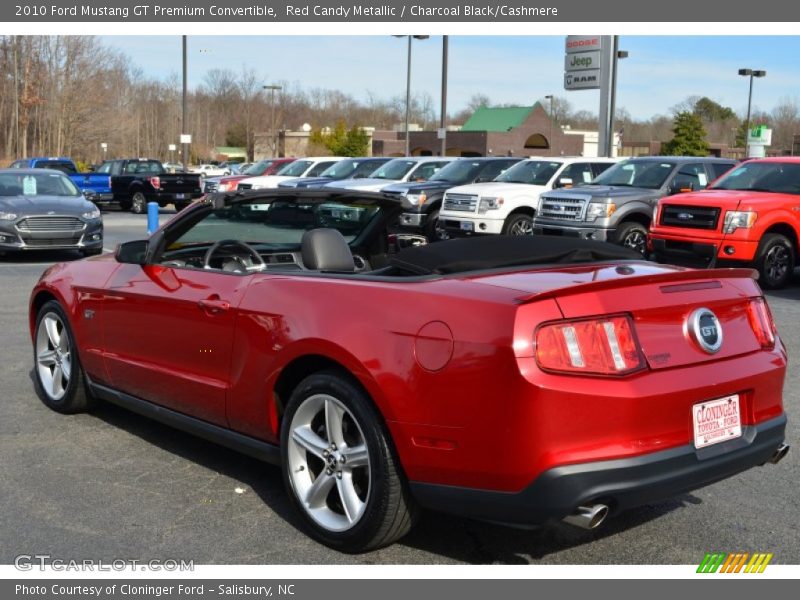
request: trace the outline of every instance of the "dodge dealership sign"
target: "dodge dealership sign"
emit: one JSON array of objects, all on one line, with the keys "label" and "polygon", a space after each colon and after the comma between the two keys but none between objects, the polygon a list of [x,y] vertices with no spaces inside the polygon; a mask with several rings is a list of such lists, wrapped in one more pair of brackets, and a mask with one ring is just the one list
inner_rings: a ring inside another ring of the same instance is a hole
[{"label": "dodge dealership sign", "polygon": [[564,86],[566,90],[591,89],[596,89],[600,88],[601,60],[601,50],[603,46],[603,36],[567,36],[565,44],[565,69]]}]

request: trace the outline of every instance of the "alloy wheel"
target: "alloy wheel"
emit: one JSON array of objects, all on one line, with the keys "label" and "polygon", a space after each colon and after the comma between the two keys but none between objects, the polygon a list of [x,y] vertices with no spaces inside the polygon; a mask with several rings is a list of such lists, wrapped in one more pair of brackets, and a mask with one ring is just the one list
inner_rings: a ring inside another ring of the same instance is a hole
[{"label": "alloy wheel", "polygon": [[48,312],[41,320],[36,338],[36,360],[37,372],[43,391],[53,400],[60,400],[66,392],[72,372],[71,346],[69,336],[62,320],[56,313]]},{"label": "alloy wheel", "polygon": [[288,467],[291,486],[302,507],[311,519],[321,527],[332,532],[344,532],[355,526],[364,514],[369,496],[371,483],[369,450],[361,428],[354,416],[339,400],[327,394],[316,394],[303,401],[292,418],[288,443]]},{"label": "alloy wheel", "polygon": [[636,251],[644,255],[646,250],[646,244],[647,242],[645,234],[638,230],[632,230],[624,237],[622,245]]},{"label": "alloy wheel", "polygon": [[768,252],[764,260],[765,271],[771,281],[775,282],[783,280],[789,267],[790,258],[788,249],[782,245],[774,245]]},{"label": "alloy wheel", "polygon": [[513,223],[509,230],[509,234],[518,236],[527,235],[533,235],[532,219],[520,219]]}]

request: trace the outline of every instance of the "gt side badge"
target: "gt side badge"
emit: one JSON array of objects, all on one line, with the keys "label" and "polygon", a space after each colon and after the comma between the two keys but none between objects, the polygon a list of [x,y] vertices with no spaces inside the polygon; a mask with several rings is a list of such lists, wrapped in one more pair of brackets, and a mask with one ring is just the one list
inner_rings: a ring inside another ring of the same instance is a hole
[{"label": "gt side badge", "polygon": [[702,350],[710,354],[714,354],[721,348],[723,340],[723,331],[720,322],[714,313],[710,309],[702,307],[695,310],[688,316],[686,323],[686,332]]}]

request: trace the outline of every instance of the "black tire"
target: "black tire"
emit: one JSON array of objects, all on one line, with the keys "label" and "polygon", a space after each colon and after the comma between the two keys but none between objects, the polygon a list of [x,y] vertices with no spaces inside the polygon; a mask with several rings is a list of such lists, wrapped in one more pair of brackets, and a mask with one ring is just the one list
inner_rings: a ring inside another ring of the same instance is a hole
[{"label": "black tire", "polygon": [[505,235],[514,235],[518,236],[523,235],[533,235],[533,216],[525,213],[514,213],[507,218],[503,226],[502,233]]},{"label": "black tire", "polygon": [[[359,387],[342,373],[332,370],[313,374],[302,381],[292,393],[282,421],[281,442],[284,482],[292,503],[313,537],[325,545],[344,552],[363,552],[390,544],[402,537],[410,530],[415,519],[416,510],[388,433],[379,414],[371,401]],[[327,433],[328,403],[332,400],[341,412],[338,429],[358,441],[351,446],[345,443],[338,448],[328,445],[326,458],[298,443],[292,433],[305,429],[324,446],[337,436]],[[348,523],[350,517],[345,505],[342,485],[349,481],[350,489],[359,494],[360,510],[354,522]],[[367,464],[349,468],[342,457],[355,447],[362,447],[367,449]],[[317,498],[316,506],[306,505],[300,497],[300,487],[307,486],[306,497],[311,496],[310,489],[323,479],[330,483]],[[324,403],[324,420],[319,422],[320,414],[314,405]],[[332,517],[331,526],[324,526],[320,521]],[[304,426],[304,419],[313,414],[317,417]],[[311,515],[314,509],[324,514]],[[337,522],[344,528],[335,529]]]},{"label": "black tire", "polygon": [[[66,314],[59,303],[51,300],[45,303],[37,314],[34,338],[34,385],[36,393],[45,405],[58,412],[68,414],[83,412],[90,408],[92,400],[85,387],[85,380],[74,337]],[[60,352],[56,352],[52,337],[47,330],[49,320],[53,320],[60,340],[67,336]],[[56,368],[60,369],[61,376],[59,390],[51,383],[56,381]],[[44,350],[48,348],[52,350],[52,372],[48,364],[51,360]],[[51,372],[51,380],[47,380],[47,371]],[[67,370],[69,373],[65,380],[64,374]],[[65,368],[68,360],[69,366]]]},{"label": "black tire", "polygon": [[634,221],[629,221],[621,224],[617,230],[615,240],[618,245],[634,250],[646,257],[647,252],[647,241],[648,231],[646,226]]},{"label": "black tire", "polygon": [[135,214],[143,214],[147,212],[147,200],[145,195],[142,191],[137,191],[132,195],[131,202],[130,211]]},{"label": "black tire", "polygon": [[439,209],[436,209],[428,215],[425,230],[425,235],[429,242],[434,242],[447,240],[450,236],[444,228],[438,226],[439,216]]},{"label": "black tire", "polygon": [[187,202],[176,202],[174,205],[177,213],[178,212],[179,212],[186,208],[191,203]]},{"label": "black tire", "polygon": [[102,254],[103,250],[103,248],[92,248],[94,249],[90,249],[82,250],[81,253],[84,257],[95,256]]},{"label": "black tire", "polygon": [[790,240],[785,235],[774,233],[769,233],[764,235],[759,244],[753,264],[759,273],[759,285],[765,289],[777,289],[785,287],[791,280],[796,262],[796,256],[795,249]]},{"label": "black tire", "polygon": [[132,204],[130,200],[122,200],[124,201],[120,201],[119,205],[121,210],[124,211],[130,211],[132,206]]}]

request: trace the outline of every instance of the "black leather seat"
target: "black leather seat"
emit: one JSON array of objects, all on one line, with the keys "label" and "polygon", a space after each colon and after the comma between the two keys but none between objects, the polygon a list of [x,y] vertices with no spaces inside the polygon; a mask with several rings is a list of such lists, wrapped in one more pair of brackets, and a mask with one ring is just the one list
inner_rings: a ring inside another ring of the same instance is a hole
[{"label": "black leather seat", "polygon": [[355,266],[350,248],[347,242],[338,230],[327,228],[319,228],[306,231],[303,235],[301,242],[301,252],[303,265],[310,270],[346,272],[355,272]]}]

